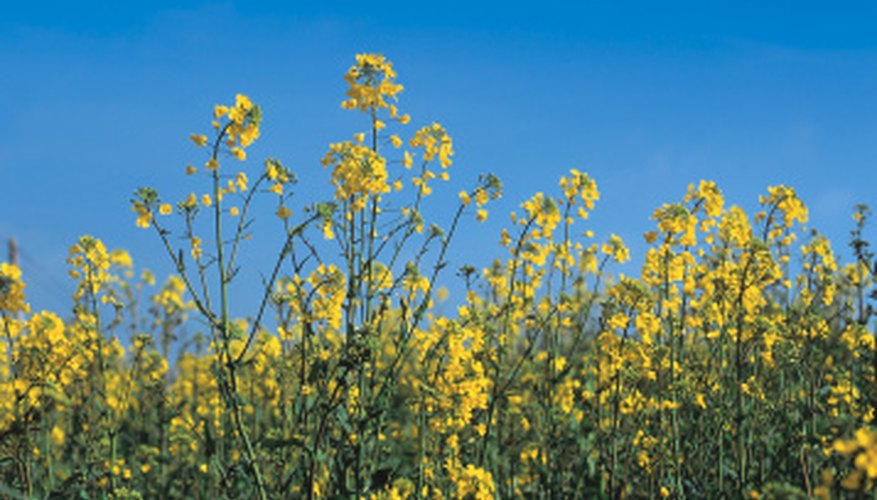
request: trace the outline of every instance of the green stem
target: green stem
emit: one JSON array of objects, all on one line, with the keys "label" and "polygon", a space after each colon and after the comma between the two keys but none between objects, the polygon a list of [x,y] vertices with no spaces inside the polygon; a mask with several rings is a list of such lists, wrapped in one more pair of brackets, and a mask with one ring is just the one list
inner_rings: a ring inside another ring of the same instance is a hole
[{"label": "green stem", "polygon": [[[244,444],[246,456],[257,488],[260,500],[267,500],[267,495],[255,452],[248,432],[242,418],[242,410],[238,400],[235,363],[230,353],[230,322],[228,296],[228,285],[229,281],[226,271],[224,256],[224,245],[222,233],[221,191],[218,168],[213,169],[214,205],[214,222],[217,253],[217,264],[221,296],[220,337],[221,353],[221,363],[228,377],[227,385],[226,404],[230,406],[233,414],[233,423]],[[219,146],[224,135],[225,128],[214,145],[212,160],[217,161]]]}]

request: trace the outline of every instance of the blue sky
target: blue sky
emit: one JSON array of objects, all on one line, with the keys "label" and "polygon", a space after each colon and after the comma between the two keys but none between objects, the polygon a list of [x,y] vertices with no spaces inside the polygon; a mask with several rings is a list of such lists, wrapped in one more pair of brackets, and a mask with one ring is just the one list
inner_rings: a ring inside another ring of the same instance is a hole
[{"label": "blue sky", "polygon": [[[634,262],[642,256],[642,233],[649,229],[652,209],[683,197],[687,184],[705,178],[717,181],[729,202],[752,209],[769,184],[793,185],[811,209],[811,226],[827,234],[844,257],[853,203],[875,203],[877,151],[877,7],[875,3],[759,2],[563,2],[517,3],[173,2],[117,2],[111,9],[98,2],[19,2],[5,6],[0,22],[0,85],[6,118],[0,122],[0,238],[17,237],[33,308],[67,311],[72,285],[65,275],[66,248],[81,234],[92,234],[132,252],[136,263],[164,275],[171,270],[153,233],[137,229],[128,203],[135,187],[151,184],[173,200],[196,188],[195,181],[182,175],[185,164],[202,160],[187,135],[208,130],[212,106],[245,92],[264,108],[263,138],[251,149],[248,169],[257,170],[264,156],[278,157],[298,174],[302,201],[329,196],[328,173],[318,164],[328,145],[365,128],[362,117],[338,108],[346,87],[341,76],[359,52],[381,52],[392,60],[406,89],[399,101],[416,126],[440,121],[455,139],[456,156],[451,185],[437,191],[436,199],[452,200],[482,172],[495,172],[505,183],[505,197],[494,206],[486,227],[469,222],[451,252],[452,264],[486,265],[498,252],[497,237],[509,211],[536,191],[557,192],[557,179],[572,167],[588,172],[597,180],[602,196],[589,224],[601,239],[615,231],[631,244]],[[273,251],[276,227],[267,214],[257,221],[256,240],[244,256],[257,263]],[[260,269],[250,269],[239,302],[244,313],[255,291]],[[438,222],[449,204],[437,201]]]}]

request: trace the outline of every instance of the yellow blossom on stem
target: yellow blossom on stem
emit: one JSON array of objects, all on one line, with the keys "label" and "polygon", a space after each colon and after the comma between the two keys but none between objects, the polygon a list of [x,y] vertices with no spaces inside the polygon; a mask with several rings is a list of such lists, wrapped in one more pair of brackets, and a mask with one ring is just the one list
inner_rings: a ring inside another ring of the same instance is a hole
[{"label": "yellow blossom on stem", "polygon": [[277,217],[283,220],[285,220],[291,216],[291,210],[285,206],[280,206],[276,212]]}]

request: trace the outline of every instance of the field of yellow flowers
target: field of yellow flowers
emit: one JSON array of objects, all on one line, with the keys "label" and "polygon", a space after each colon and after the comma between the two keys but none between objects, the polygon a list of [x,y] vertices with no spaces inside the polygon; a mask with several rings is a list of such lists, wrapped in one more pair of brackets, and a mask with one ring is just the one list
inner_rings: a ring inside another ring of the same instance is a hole
[{"label": "field of yellow flowers", "polygon": [[[152,273],[134,270],[131,256],[84,235],[69,250],[70,275],[77,283],[71,314],[32,310],[26,299],[26,276],[7,262],[0,269],[0,497],[9,498],[752,498],[870,497],[877,477],[877,432],[871,426],[877,404],[873,307],[877,261],[862,236],[870,211],[857,206],[850,240],[856,262],[840,266],[826,237],[802,229],[809,212],[792,187],[768,187],[753,215],[725,204],[719,187],[707,180],[691,185],[682,200],[656,208],[640,276],[625,276],[612,269],[630,256],[619,236],[594,236],[586,221],[600,199],[596,180],[574,169],[556,187],[523,202],[499,237],[498,258],[484,268],[446,269],[446,255],[456,233],[487,219],[490,203],[502,195],[501,181],[490,174],[459,192],[456,210],[437,226],[422,215],[436,184],[449,181],[454,152],[450,134],[439,123],[408,130],[410,117],[397,107],[401,87],[387,58],[360,54],[345,76],[349,89],[341,106],[366,118],[367,131],[330,145],[322,161],[335,191],[332,201],[292,208],[295,173],[270,157],[259,171],[240,166],[260,134],[261,108],[244,95],[213,109],[210,133],[190,136],[202,160],[185,170],[201,187],[183,200],[165,200],[155,188],[139,188],[132,203],[137,225],[155,233],[155,250],[165,253],[175,272],[156,288]],[[238,274],[254,267],[238,257],[250,240],[255,198],[273,199],[284,241],[264,276],[258,308],[239,318],[230,316]],[[451,315],[437,312],[444,280],[456,273],[466,279],[465,297]],[[183,328],[195,331],[177,354]]]}]

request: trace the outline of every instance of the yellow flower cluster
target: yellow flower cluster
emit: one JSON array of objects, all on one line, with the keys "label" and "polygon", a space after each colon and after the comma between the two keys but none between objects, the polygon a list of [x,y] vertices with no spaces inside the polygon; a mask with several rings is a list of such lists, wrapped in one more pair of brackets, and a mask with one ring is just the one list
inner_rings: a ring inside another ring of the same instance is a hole
[{"label": "yellow flower cluster", "polygon": [[577,215],[582,219],[587,219],[589,211],[593,209],[595,202],[599,200],[600,195],[595,181],[586,174],[575,169],[570,169],[570,176],[563,176],[560,181],[560,185],[564,196],[568,204],[577,206]]},{"label": "yellow flower cluster", "polygon": [[25,300],[25,295],[24,293],[25,285],[21,280],[21,271],[18,267],[3,261],[0,265],[0,311],[5,315],[15,315],[21,312],[25,313],[29,312],[29,306]]},{"label": "yellow flower cluster", "polygon": [[335,199],[341,202],[350,203],[353,212],[363,209],[370,199],[380,199],[380,195],[390,192],[391,188],[387,182],[388,176],[385,159],[370,148],[361,144],[346,141],[331,145],[329,150],[321,161],[324,167],[332,169],[331,180],[336,189],[335,194]]},{"label": "yellow flower cluster", "polygon": [[630,260],[630,254],[628,249],[620,237],[614,234],[612,234],[607,242],[602,245],[601,249],[602,253],[612,258],[616,263],[624,263]]},{"label": "yellow flower cluster", "polygon": [[[358,54],[356,58],[356,64],[350,67],[344,78],[349,86],[347,93],[348,99],[342,103],[342,108],[373,112],[380,108],[387,108],[392,105],[387,100],[395,100],[397,94],[403,90],[403,86],[395,82],[396,74],[391,63],[383,55],[375,54]],[[396,116],[395,107],[391,107],[391,113]]]},{"label": "yellow flower cluster", "polygon": [[433,123],[432,125],[419,129],[410,142],[411,147],[423,149],[422,155],[425,162],[432,162],[437,156],[442,169],[445,169],[452,164],[451,156],[453,156],[453,143],[451,138],[443,127],[437,123]]},{"label": "yellow flower cluster", "polygon": [[111,278],[109,272],[111,263],[108,251],[101,240],[88,236],[82,236],[77,243],[69,249],[69,255],[67,262],[74,267],[69,273],[72,278],[79,280],[79,285],[74,295],[74,300],[79,300],[86,296],[96,298],[101,289]]},{"label": "yellow flower cluster", "polygon": [[841,485],[847,490],[859,490],[870,486],[877,478],[877,431],[870,428],[861,428],[855,431],[853,439],[838,439],[832,445],[833,450],[845,456],[855,457],[853,462],[855,469],[841,481]]},{"label": "yellow flower cluster", "polygon": [[768,196],[759,196],[759,201],[763,206],[768,207],[779,212],[781,217],[782,227],[789,228],[796,222],[803,224],[808,221],[809,215],[807,208],[797,195],[794,189],[781,185],[779,186],[772,186],[768,188]]},{"label": "yellow flower cluster", "polygon": [[[242,94],[237,94],[234,105],[230,106],[222,105],[216,105],[214,109],[214,128],[218,130],[226,128],[225,135],[220,138],[225,140],[225,145],[230,148],[231,154],[243,161],[246,157],[243,148],[249,147],[260,135],[261,113],[259,106],[253,104],[249,98]],[[206,143],[206,139],[195,142]]]},{"label": "yellow flower cluster", "polygon": [[[432,188],[427,184],[436,177],[436,173],[428,169],[428,164],[438,157],[442,169],[449,167],[452,163],[451,157],[453,153],[452,140],[443,127],[434,122],[431,126],[420,128],[409,143],[414,148],[422,148],[423,166],[419,175],[412,178],[412,184],[418,189],[418,193],[422,196],[427,196],[432,193]],[[406,167],[410,167],[412,159],[410,153],[406,151],[403,163]],[[450,179],[448,172],[443,171],[438,174],[438,178],[445,181]]]}]

